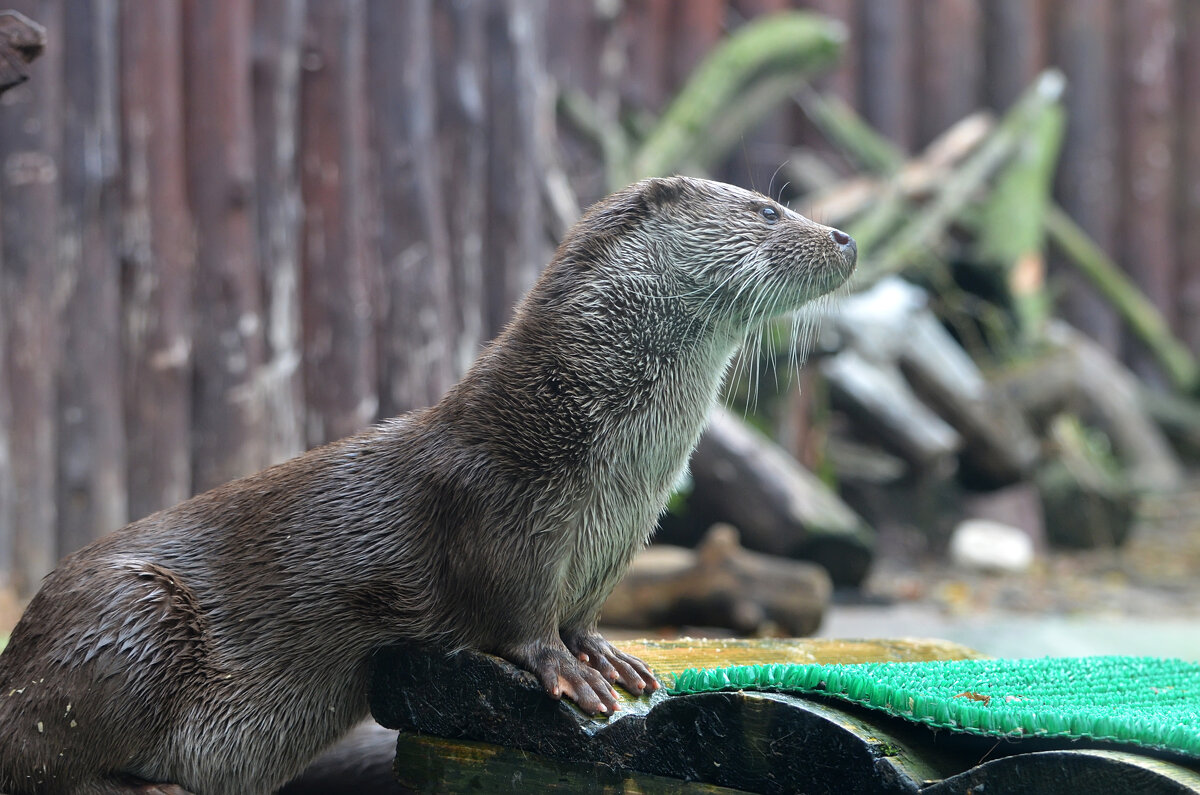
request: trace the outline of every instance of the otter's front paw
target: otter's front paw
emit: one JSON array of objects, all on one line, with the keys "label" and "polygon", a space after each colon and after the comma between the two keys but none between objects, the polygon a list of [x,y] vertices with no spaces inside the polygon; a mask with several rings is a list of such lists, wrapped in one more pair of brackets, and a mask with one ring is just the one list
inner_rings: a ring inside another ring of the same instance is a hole
[{"label": "otter's front paw", "polygon": [[620,651],[596,632],[568,636],[564,636],[564,642],[568,649],[582,662],[586,663],[609,680],[616,682],[635,695],[656,691],[660,685],[647,665],[638,658]]},{"label": "otter's front paw", "polygon": [[549,695],[556,699],[566,696],[589,714],[611,714],[619,709],[617,693],[597,670],[584,664],[573,656],[565,647],[560,644],[527,646],[504,656],[535,674]]}]

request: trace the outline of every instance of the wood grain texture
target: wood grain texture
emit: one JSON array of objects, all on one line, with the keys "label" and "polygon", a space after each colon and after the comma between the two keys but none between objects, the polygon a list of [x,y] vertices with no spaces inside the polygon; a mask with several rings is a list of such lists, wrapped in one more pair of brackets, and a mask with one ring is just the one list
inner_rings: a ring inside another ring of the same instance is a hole
[{"label": "wood grain texture", "polygon": [[119,230],[120,169],[118,131],[119,115],[117,29],[117,0],[69,0],[65,3],[63,129],[60,203],[62,268],[67,281],[63,322],[62,365],[58,371],[58,466],[57,489],[59,550],[65,554],[123,525],[126,520],[126,470],[121,361]]},{"label": "wood grain texture", "polygon": [[300,257],[303,209],[299,184],[300,154],[298,138],[300,73],[307,0],[263,0],[254,4],[253,73],[253,95],[257,205],[257,247],[262,274],[265,362],[259,379],[265,414],[264,430],[267,461],[277,462],[302,452],[306,448],[301,313],[301,268]]},{"label": "wood grain texture", "polygon": [[918,148],[922,148],[956,122],[976,109],[980,104],[983,71],[982,28],[982,9],[978,0],[924,0],[918,5],[915,29],[914,56],[916,68],[916,81],[920,88],[916,95],[918,106],[915,120],[914,143]]},{"label": "wood grain texture", "polygon": [[386,416],[434,404],[458,377],[453,356],[457,333],[450,300],[453,281],[448,223],[454,208],[441,195],[445,186],[457,197],[464,191],[442,183],[439,159],[425,153],[438,153],[438,121],[432,45],[432,8],[428,0],[413,0],[400,8],[385,0],[369,5],[368,79],[374,146],[379,155],[381,282],[386,305],[380,325],[380,410]]},{"label": "wood grain texture", "polygon": [[189,0],[184,5],[185,115],[189,195],[196,223],[195,304],[204,317],[192,327],[193,365],[193,490],[199,492],[261,468],[266,462],[261,394],[256,378],[264,360],[261,284],[255,242],[254,144],[250,72],[252,9],[247,0]]},{"label": "wood grain texture", "polygon": [[191,378],[193,305],[194,229],[188,197],[183,125],[182,21],[180,3],[174,0],[145,4],[137,0],[122,0],[120,7],[120,79],[122,126],[122,215],[124,246],[122,258],[123,368],[129,518],[137,519],[178,502],[192,494],[191,437]]},{"label": "wood grain texture", "polygon": [[307,444],[311,446],[348,435],[376,418],[378,408],[375,322],[380,308],[377,298],[379,282],[377,251],[368,240],[374,209],[370,204],[366,156],[368,145],[365,68],[366,4],[361,0],[309,4],[301,93],[301,185],[305,210],[303,257],[304,374],[307,408]]},{"label": "wood grain texture", "polygon": [[[1119,249],[1122,263],[1137,263],[1133,279],[1160,310],[1169,324],[1176,328],[1178,321],[1177,307],[1178,271],[1174,213],[1176,164],[1174,158],[1176,32],[1173,0],[1147,0],[1138,4],[1118,3],[1118,23],[1126,35],[1122,58],[1122,77],[1120,186],[1122,202]],[[1128,346],[1127,355],[1137,373],[1161,384],[1162,376],[1142,347]]]},{"label": "wood grain texture", "polygon": [[915,36],[914,29],[916,15],[913,0],[862,0],[857,30],[861,63],[859,75],[859,105],[861,113],[875,128],[905,151],[913,151],[916,98],[913,85]]},{"label": "wood grain texture", "polygon": [[541,192],[540,137],[538,127],[546,110],[541,95],[545,88],[540,70],[545,45],[538,22],[546,12],[544,0],[506,0],[489,5],[486,24],[487,62],[488,143],[484,291],[487,308],[486,337],[490,338],[507,322],[518,299],[530,288],[549,258],[550,248],[545,238]]},{"label": "wood grain texture", "polygon": [[[1082,228],[1105,250],[1116,255],[1120,202],[1116,166],[1118,144],[1115,43],[1117,39],[1116,22],[1109,0],[1063,0],[1054,7],[1052,34],[1054,62],[1066,75],[1068,90],[1064,98],[1068,122],[1061,150],[1055,197]],[[1060,259],[1053,271],[1067,285],[1061,300],[1064,318],[1101,342],[1107,350],[1117,352],[1123,335],[1118,320],[1098,294],[1080,276],[1065,270]]]},{"label": "wood grain texture", "polygon": [[[60,359],[61,277],[57,247],[61,128],[60,106],[63,51],[49,52],[31,66],[31,80],[3,94],[0,118],[0,208],[0,256],[0,305],[6,329],[6,345],[2,364],[6,369],[11,417],[8,440],[13,467],[11,527],[0,535],[11,541],[14,582],[18,591],[28,595],[57,559],[56,450],[57,421],[55,375]],[[14,2],[13,8],[55,30],[61,25],[63,7],[57,0]]]}]

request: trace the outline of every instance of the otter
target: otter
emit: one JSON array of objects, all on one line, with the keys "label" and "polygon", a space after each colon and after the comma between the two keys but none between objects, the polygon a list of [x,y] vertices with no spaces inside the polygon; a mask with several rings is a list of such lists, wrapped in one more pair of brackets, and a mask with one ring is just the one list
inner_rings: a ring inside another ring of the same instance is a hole
[{"label": "otter", "polygon": [[0,659],[0,792],[270,792],[301,772],[307,763],[366,717],[371,654],[382,645],[401,640],[494,653],[533,673],[552,698],[568,697],[589,714],[607,714],[619,708],[614,683],[637,695],[659,686],[646,664],[610,645],[595,629],[601,604],[649,536],[706,423],[732,356],[749,330],[843,284],[856,266],[856,243],[843,232],[812,222],[761,194],[713,181],[676,177],[641,181],[595,204],[573,227],[509,324],[440,402],[228,484],[126,526],[62,560],[29,604]]}]

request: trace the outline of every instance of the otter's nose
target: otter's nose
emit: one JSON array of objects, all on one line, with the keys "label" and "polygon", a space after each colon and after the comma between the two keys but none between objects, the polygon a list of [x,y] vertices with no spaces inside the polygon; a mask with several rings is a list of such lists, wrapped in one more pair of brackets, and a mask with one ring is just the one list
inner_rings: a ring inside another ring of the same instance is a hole
[{"label": "otter's nose", "polygon": [[847,249],[856,254],[857,250],[856,242],[848,235],[837,229],[830,229],[830,235],[834,242],[844,249]]}]

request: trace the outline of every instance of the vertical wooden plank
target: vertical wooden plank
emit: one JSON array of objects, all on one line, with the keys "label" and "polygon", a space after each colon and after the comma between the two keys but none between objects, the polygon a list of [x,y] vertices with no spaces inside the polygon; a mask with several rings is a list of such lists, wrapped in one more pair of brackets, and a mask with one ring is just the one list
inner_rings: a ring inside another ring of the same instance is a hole
[{"label": "vertical wooden plank", "polygon": [[1193,352],[1200,352],[1200,4],[1186,0],[1178,5],[1182,30],[1178,85],[1179,103],[1179,183],[1180,276],[1182,283],[1179,306],[1180,333]]},{"label": "vertical wooden plank", "polygon": [[918,102],[913,141],[919,150],[951,125],[977,108],[979,104],[982,60],[981,8],[978,0],[922,0],[917,7],[914,53],[919,90],[914,95]]},{"label": "vertical wooden plank", "polygon": [[601,62],[603,55],[603,30],[600,10],[595,3],[560,3],[555,6],[543,21],[547,49],[546,60],[550,73],[559,86],[580,91],[595,99],[600,85],[600,75],[605,66]]},{"label": "vertical wooden plank", "polygon": [[913,89],[913,51],[914,7],[911,0],[861,0],[859,54],[861,59],[859,96],[861,113],[877,130],[905,150],[912,150],[915,96]]},{"label": "vertical wooden plank", "polygon": [[124,378],[129,516],[134,520],[185,499],[192,491],[190,444],[192,347],[191,340],[192,280],[195,263],[194,236],[187,192],[183,118],[182,31],[181,5],[175,0],[145,4],[139,0],[121,0],[120,19],[124,253],[123,258]]},{"label": "vertical wooden plank", "polygon": [[[1110,0],[1062,0],[1054,6],[1051,37],[1057,66],[1064,72],[1068,85],[1065,101],[1068,122],[1061,152],[1056,194],[1066,211],[1107,251],[1116,255],[1116,229],[1119,207],[1115,165],[1117,154],[1116,109],[1117,63],[1114,55],[1116,32]],[[1121,325],[1107,303],[1073,269],[1059,267],[1057,277],[1066,285],[1061,301],[1064,317],[1113,352],[1120,351]]]},{"label": "vertical wooden plank", "polygon": [[[1122,163],[1121,256],[1136,281],[1173,326],[1176,320],[1176,292],[1178,285],[1174,221],[1175,175],[1177,164],[1173,161],[1175,113],[1175,33],[1174,0],[1147,0],[1137,3],[1118,3],[1120,27],[1124,31],[1122,103]],[[1133,365],[1143,376],[1162,377],[1140,348],[1129,349]]]},{"label": "vertical wooden plank", "polygon": [[372,0],[368,9],[368,83],[375,151],[379,153],[380,208],[383,216],[380,239],[384,291],[389,300],[380,343],[381,392],[380,404],[383,414],[393,414],[433,404],[453,382],[454,319],[450,307],[451,274],[449,242],[437,156],[438,149],[430,0],[411,0],[399,7],[389,0]]},{"label": "vertical wooden plank", "polygon": [[265,361],[260,382],[265,413],[264,428],[267,461],[278,462],[304,451],[305,444],[300,295],[300,250],[302,208],[299,184],[298,137],[300,70],[306,11],[306,0],[260,0],[254,4],[253,87],[258,248],[262,271]]},{"label": "vertical wooden plank", "polygon": [[65,554],[126,523],[125,457],[120,344],[120,279],[118,245],[120,182],[117,131],[118,94],[117,77],[117,0],[67,0],[63,32],[64,86],[61,194],[61,265],[68,280],[62,330],[64,334],[62,366],[58,370],[58,467],[59,547]]},{"label": "vertical wooden plank", "polygon": [[984,49],[985,64],[983,94],[986,104],[992,108],[1004,111],[1016,99],[1042,69],[1046,58],[1046,35],[1044,0],[985,0],[983,11]]},{"label": "vertical wooden plank", "polygon": [[670,43],[667,50],[668,56],[667,88],[669,96],[674,96],[687,80],[695,68],[721,38],[724,28],[727,0],[676,0],[673,11],[673,20],[669,29]]},{"label": "vertical wooden plank", "polygon": [[255,235],[254,180],[254,141],[252,125],[250,42],[253,17],[248,0],[188,0],[184,7],[185,106],[188,184],[197,229],[195,304],[200,313],[194,326],[193,485],[198,492],[261,468],[265,462],[260,391],[255,380],[263,361],[261,291]]},{"label": "vertical wooden plank", "polygon": [[484,268],[485,206],[487,191],[487,110],[485,102],[486,58],[485,22],[486,9],[484,0],[465,0],[459,3],[434,3],[436,85],[438,97],[436,113],[442,124],[438,138],[444,212],[450,241],[451,274],[456,317],[455,374],[459,375],[470,366],[486,337],[486,303],[484,295]]},{"label": "vertical wooden plank", "polygon": [[[15,568],[15,473],[12,460],[9,430],[13,417],[7,370],[8,348],[7,320],[8,314],[7,281],[4,275],[2,229],[0,229],[0,313],[0,360],[0,611],[7,605],[17,604]],[[4,208],[0,204],[0,213]]]},{"label": "vertical wooden plank", "polygon": [[376,418],[378,405],[372,301],[378,269],[367,240],[368,216],[365,158],[368,143],[364,89],[365,11],[363,0],[312,3],[308,6],[307,39],[301,86],[301,186],[305,207],[303,250],[303,288],[307,437],[310,445],[348,435]]},{"label": "vertical wooden plank", "polygon": [[539,160],[538,116],[545,48],[538,23],[547,10],[543,0],[506,0],[489,5],[487,27],[489,69],[487,79],[489,132],[488,182],[485,289],[488,300],[488,335],[496,333],[509,318],[514,304],[530,287],[548,258],[548,248],[544,241]]},{"label": "vertical wooden plank", "polygon": [[[757,129],[748,132],[740,146],[730,156],[722,172],[727,179],[734,183],[778,196],[780,188],[787,181],[777,178],[778,171],[790,157],[795,141],[792,121],[798,115],[794,107],[786,105],[763,120]],[[733,11],[740,20],[750,21],[756,18],[785,10],[788,6],[787,0],[743,0],[733,5]]]},{"label": "vertical wooden plank", "polygon": [[822,91],[830,91],[844,102],[853,107],[858,105],[858,89],[860,81],[861,45],[860,18],[856,0],[803,0],[798,4],[804,8],[836,20],[845,26],[847,38],[843,44],[843,54],[837,66],[827,74],[820,76],[816,81],[816,87]]},{"label": "vertical wooden plank", "polygon": [[[9,441],[13,472],[13,583],[19,593],[29,594],[56,562],[56,430],[55,375],[59,360],[59,261],[58,257],[59,109],[63,48],[48,46],[44,55],[30,66],[31,80],[0,95],[0,239],[3,243],[0,294],[7,331],[5,358],[11,413]],[[61,30],[62,8],[58,0],[24,0],[8,6],[44,24],[48,30]]]},{"label": "vertical wooden plank", "polygon": [[669,82],[671,37],[670,33],[675,0],[636,0],[627,5],[620,20],[628,61],[627,74],[638,78],[626,80],[622,87],[622,98],[625,105],[657,114],[661,112],[670,96]]}]

